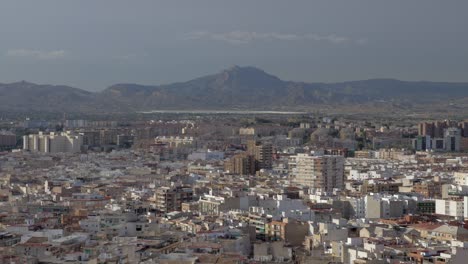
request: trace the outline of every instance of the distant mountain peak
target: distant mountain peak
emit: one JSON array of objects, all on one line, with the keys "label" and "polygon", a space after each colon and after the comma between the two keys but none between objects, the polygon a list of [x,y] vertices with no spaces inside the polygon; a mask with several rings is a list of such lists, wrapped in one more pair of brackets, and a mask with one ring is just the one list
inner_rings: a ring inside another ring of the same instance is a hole
[{"label": "distant mountain peak", "polygon": [[242,66],[234,65],[224,70],[223,72],[234,73],[250,73],[261,74],[265,74],[270,75],[263,70],[259,68],[252,66]]},{"label": "distant mountain peak", "polygon": [[273,83],[275,87],[276,86],[283,82],[277,77],[268,73],[263,70],[256,67],[250,66],[241,66],[235,65],[221,72],[220,76],[218,76],[217,81],[219,83],[223,82],[224,83],[232,81],[241,84],[249,84],[255,86],[259,88],[268,88],[266,87],[258,87],[259,86],[271,86]]},{"label": "distant mountain peak", "polygon": [[66,86],[40,85],[23,81],[10,84],[0,84],[0,111],[45,111],[49,112],[60,111],[80,112],[103,111],[140,111],[170,109],[237,109],[241,108],[252,109],[304,109],[320,106],[350,106],[354,107],[359,104],[371,104],[385,102],[412,104],[431,104],[443,101],[468,97],[468,83],[409,82],[392,79],[375,79],[335,83],[313,83],[285,81],[258,68],[251,66],[242,66],[234,65],[217,73],[182,82],[162,85],[143,85],[127,83],[115,84],[100,92],[94,93]]}]

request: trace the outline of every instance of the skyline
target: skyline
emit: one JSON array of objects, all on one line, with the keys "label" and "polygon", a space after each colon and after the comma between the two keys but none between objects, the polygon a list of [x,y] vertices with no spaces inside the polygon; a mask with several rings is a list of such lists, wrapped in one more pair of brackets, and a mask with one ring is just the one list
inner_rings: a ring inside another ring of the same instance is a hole
[{"label": "skyline", "polygon": [[174,264],[220,263],[229,264],[273,263],[316,264],[466,264],[468,253],[468,29],[468,0],[399,0],[387,1],[365,0],[342,1],[334,0],[176,0],[1,0],[0,15],[0,263],[52,263],[84,264],[105,263]]},{"label": "skyline", "polygon": [[[116,83],[103,87],[95,89],[88,89],[85,87],[72,86],[65,83],[39,83],[26,80],[20,80],[9,82],[2,82],[0,79],[0,85],[6,86],[20,84],[29,84],[33,86],[41,86],[62,88],[67,87],[97,94],[104,92],[115,87],[128,86],[133,86],[133,85],[150,88],[161,88],[170,86],[195,82],[200,79],[211,78],[219,76],[224,73],[239,70],[252,70],[256,72],[257,76],[268,76],[279,79],[281,81],[287,83],[294,83],[310,85],[338,85],[362,82],[385,81],[418,84],[416,83],[436,84],[459,85],[457,84],[463,85],[468,84],[468,81],[454,82],[456,81],[441,81],[433,80],[435,81],[421,80],[405,80],[394,78],[386,78],[384,77],[380,78],[358,79],[331,82],[310,82],[299,80],[286,80],[281,78],[277,75],[254,66],[248,66],[230,65],[232,66],[201,76],[195,77],[189,80],[181,80],[170,83],[152,84],[134,82],[136,83],[124,82]],[[262,86],[256,88],[267,88]],[[376,86],[377,90],[380,87]]]},{"label": "skyline", "polygon": [[98,91],[117,83],[135,83],[149,85],[157,85],[183,81],[218,72],[233,65],[258,67],[284,80],[311,82],[334,82],[380,78],[392,78],[411,81],[467,82],[468,37],[465,33],[468,20],[463,12],[468,6],[464,1],[441,3],[434,1],[396,1],[381,3],[366,0],[350,3],[298,1],[292,6],[280,1],[267,1],[224,3],[206,0],[192,2],[167,3],[160,1],[140,1],[136,3],[125,1],[81,1],[77,3],[51,0],[18,2],[6,0],[0,11],[0,33],[3,37],[0,47],[0,83],[9,83],[23,80],[42,84],[67,85],[88,90]]}]

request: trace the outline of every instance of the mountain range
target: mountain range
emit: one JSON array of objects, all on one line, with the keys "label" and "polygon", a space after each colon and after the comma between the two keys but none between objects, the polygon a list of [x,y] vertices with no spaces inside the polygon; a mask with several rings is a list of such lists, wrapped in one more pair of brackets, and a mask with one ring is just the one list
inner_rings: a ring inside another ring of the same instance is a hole
[{"label": "mountain range", "polygon": [[235,66],[215,74],[202,77],[185,82],[153,86],[134,84],[119,84],[113,85],[99,92],[93,92],[66,86],[41,85],[30,83],[25,81],[0,85],[0,111],[36,112],[113,113],[159,110],[278,110],[310,110],[322,107],[354,107],[366,105],[382,105],[398,108],[409,108],[426,105],[431,106],[462,103],[468,102],[468,83],[429,82],[423,81],[414,82],[391,79],[377,79],[332,83],[311,83],[286,81],[254,67],[243,67]]}]

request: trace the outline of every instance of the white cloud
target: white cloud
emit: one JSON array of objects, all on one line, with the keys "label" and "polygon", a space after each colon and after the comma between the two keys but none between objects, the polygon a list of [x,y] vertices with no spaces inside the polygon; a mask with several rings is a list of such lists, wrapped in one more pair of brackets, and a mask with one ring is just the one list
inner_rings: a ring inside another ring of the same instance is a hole
[{"label": "white cloud", "polygon": [[360,45],[364,45],[368,43],[368,39],[366,38],[361,38],[359,39],[358,40],[357,38],[356,43]]},{"label": "white cloud", "polygon": [[40,50],[22,49],[12,49],[7,51],[6,55],[12,57],[22,57],[38,59],[47,60],[59,59],[65,57],[67,53],[65,50],[60,50],[44,51]]},{"label": "white cloud", "polygon": [[232,44],[247,44],[251,42],[260,40],[265,41],[279,40],[284,41],[296,41],[300,40],[313,41],[317,41],[326,42],[334,44],[339,44],[344,43],[350,41],[349,37],[340,36],[333,34],[326,35],[314,34],[311,33],[307,34],[300,34],[282,33],[274,32],[266,33],[246,31],[241,31],[237,30],[239,31],[234,31],[221,33],[217,33],[205,31],[197,31],[189,33],[185,35],[185,39],[206,39],[226,42]]},{"label": "white cloud", "polygon": [[334,34],[326,35],[310,34],[306,34],[305,36],[304,34],[304,39],[306,39],[318,41],[326,41],[334,44],[338,44],[343,43],[348,41],[350,40],[346,37],[342,36],[338,36]]}]

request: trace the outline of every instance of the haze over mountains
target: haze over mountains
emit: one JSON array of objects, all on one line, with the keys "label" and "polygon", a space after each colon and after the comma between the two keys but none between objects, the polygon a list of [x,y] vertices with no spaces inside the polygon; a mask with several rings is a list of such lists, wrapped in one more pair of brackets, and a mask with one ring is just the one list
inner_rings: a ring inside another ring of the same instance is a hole
[{"label": "haze over mountains", "polygon": [[26,82],[19,82],[7,84],[0,84],[0,111],[84,112],[88,113],[99,112],[125,112],[180,109],[187,110],[240,110],[244,109],[255,110],[305,110],[312,109],[322,106],[355,106],[365,104],[380,104],[409,107],[420,105],[467,101],[468,95],[468,83],[417,82],[403,81],[391,79],[377,79],[336,83],[309,83],[289,81],[284,81],[257,68],[235,66],[215,74],[184,82],[165,85],[152,86],[133,84],[116,84],[100,92],[91,92],[76,88],[65,86],[39,85]]}]

